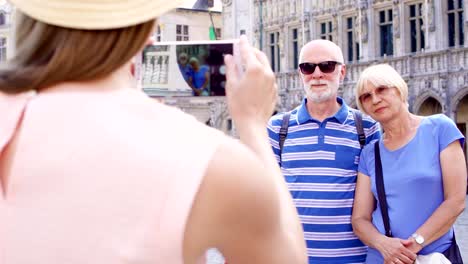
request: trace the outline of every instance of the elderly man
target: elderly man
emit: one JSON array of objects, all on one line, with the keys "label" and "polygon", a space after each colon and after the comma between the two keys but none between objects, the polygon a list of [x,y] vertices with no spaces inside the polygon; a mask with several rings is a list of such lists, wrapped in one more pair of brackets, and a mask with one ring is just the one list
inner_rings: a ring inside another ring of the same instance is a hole
[{"label": "elderly man", "polygon": [[[291,111],[273,116],[270,120],[268,127],[271,145],[279,163],[300,216],[308,249],[309,263],[362,263],[366,260],[367,247],[352,233],[351,216],[359,156],[363,145],[380,137],[379,127],[373,120],[355,113],[337,94],[338,88],[346,73],[342,50],[335,44],[327,40],[313,40],[302,48],[300,55],[299,73],[303,82],[305,97],[300,105]],[[280,140],[280,129],[288,131],[284,141]],[[361,140],[358,139],[361,130]]]}]

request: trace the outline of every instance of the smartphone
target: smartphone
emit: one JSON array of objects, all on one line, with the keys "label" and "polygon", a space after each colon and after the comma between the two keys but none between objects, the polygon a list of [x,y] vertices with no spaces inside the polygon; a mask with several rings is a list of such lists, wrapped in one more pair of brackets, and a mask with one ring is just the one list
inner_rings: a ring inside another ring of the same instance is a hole
[{"label": "smartphone", "polygon": [[136,74],[139,85],[149,96],[225,96],[226,76],[226,68],[224,62],[224,55],[231,54],[237,56],[237,40],[224,40],[220,41],[196,41],[161,42],[147,46],[137,58]]}]

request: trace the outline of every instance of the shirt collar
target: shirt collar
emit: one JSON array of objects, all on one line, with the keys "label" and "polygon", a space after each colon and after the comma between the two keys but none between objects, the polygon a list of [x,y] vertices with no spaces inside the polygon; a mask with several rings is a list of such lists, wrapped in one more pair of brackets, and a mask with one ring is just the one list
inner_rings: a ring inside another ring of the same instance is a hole
[{"label": "shirt collar", "polygon": [[[337,98],[337,102],[341,105],[340,109],[336,112],[334,116],[327,118],[328,119],[334,118],[340,123],[344,123],[346,120],[348,116],[349,109],[348,107],[342,98],[338,97]],[[301,124],[305,123],[310,120],[315,120],[310,115],[307,109],[307,98],[304,98],[298,110],[297,119],[298,123]]]}]

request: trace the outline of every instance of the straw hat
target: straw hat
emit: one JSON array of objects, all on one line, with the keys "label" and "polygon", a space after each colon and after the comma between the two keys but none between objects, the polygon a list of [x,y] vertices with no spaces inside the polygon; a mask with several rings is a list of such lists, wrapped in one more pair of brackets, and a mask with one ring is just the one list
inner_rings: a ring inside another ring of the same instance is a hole
[{"label": "straw hat", "polygon": [[179,6],[184,0],[8,0],[18,9],[23,13],[37,20],[53,25],[77,29],[107,29],[120,28],[134,25],[148,21],[155,18],[168,11]]}]

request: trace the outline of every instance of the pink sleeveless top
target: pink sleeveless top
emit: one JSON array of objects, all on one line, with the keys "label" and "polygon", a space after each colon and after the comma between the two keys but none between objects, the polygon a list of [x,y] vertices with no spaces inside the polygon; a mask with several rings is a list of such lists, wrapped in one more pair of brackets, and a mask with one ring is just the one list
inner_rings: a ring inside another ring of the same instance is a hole
[{"label": "pink sleeveless top", "polygon": [[0,198],[0,263],[4,264],[123,263],[182,263],[182,248],[185,225],[195,196],[209,162],[220,142],[225,138],[222,133],[208,127],[181,111],[158,103],[138,91],[129,89],[95,89],[68,85],[64,87],[58,87],[37,95],[25,94],[15,96],[0,94],[0,175],[6,176]]}]

